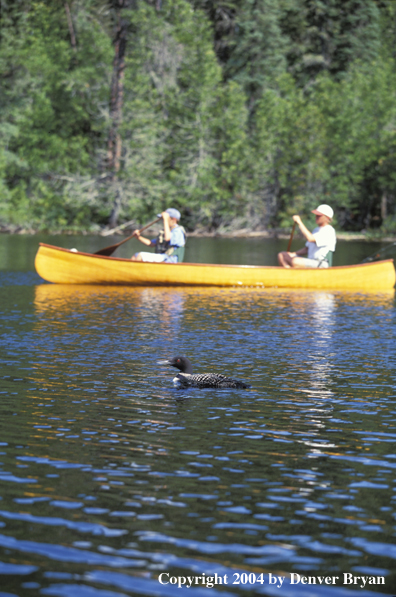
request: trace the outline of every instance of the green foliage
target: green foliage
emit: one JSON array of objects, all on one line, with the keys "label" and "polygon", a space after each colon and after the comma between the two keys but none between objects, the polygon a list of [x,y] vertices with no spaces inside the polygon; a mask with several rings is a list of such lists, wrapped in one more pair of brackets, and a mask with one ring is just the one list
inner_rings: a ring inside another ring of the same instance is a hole
[{"label": "green foliage", "polygon": [[[4,5],[1,16],[0,61],[0,222],[46,229],[95,229],[107,223],[116,197],[121,206],[120,218],[143,222],[171,204],[181,209],[186,227],[219,230],[235,227],[290,227],[291,215],[298,212],[308,217],[313,206],[326,201],[335,208],[338,226],[354,230],[375,227],[388,234],[395,230],[396,165],[395,60],[396,9],[393,0],[175,0],[127,2],[121,11],[119,3],[107,0],[20,0]],[[114,26],[117,9],[128,24],[122,118],[118,132],[121,137],[120,171],[114,179],[106,170],[107,137],[112,124],[109,105],[114,53]]]},{"label": "green foliage", "polygon": [[122,174],[124,199],[123,204],[124,214],[141,220],[146,213],[154,214],[171,203],[184,210],[185,220],[192,228],[198,223],[214,226],[224,219],[229,221],[235,213],[233,206],[240,180],[242,163],[241,158],[246,147],[246,117],[245,97],[239,86],[233,83],[223,85],[222,74],[212,47],[209,27],[202,13],[193,10],[190,4],[182,0],[173,0],[167,3],[165,18],[159,17],[153,8],[143,4],[131,13],[131,21],[137,34],[130,50],[128,63],[129,75],[125,87],[125,114],[122,133],[125,148]]},{"label": "green foliage", "polygon": [[348,209],[352,217],[361,228],[369,224],[374,201],[379,207],[383,192],[393,195],[395,189],[394,180],[389,175],[389,167],[394,164],[394,138],[395,106],[392,98],[396,84],[394,66],[391,61],[379,61],[369,66],[357,64],[343,80],[341,84],[337,84],[327,78],[320,82],[315,93],[315,99],[324,115],[324,120],[328,142],[326,152],[330,178],[327,186],[336,205]]},{"label": "green foliage", "polygon": [[279,223],[287,226],[293,213],[309,211],[317,203],[322,201],[327,174],[324,153],[326,143],[323,126],[323,116],[318,108],[302,91],[297,88],[289,75],[285,75],[279,82],[279,91],[268,90],[263,96],[257,110],[256,123],[256,141],[258,154],[265,159],[262,170],[269,186],[273,189],[272,193],[267,192],[267,220],[273,224]]},{"label": "green foliage", "polygon": [[285,57],[286,41],[280,29],[280,20],[281,12],[277,0],[246,0],[242,5],[235,20],[235,32],[233,38],[230,42],[230,54],[224,70],[226,78],[235,80],[243,86],[251,107],[267,87],[272,87],[276,79],[285,71],[286,63]]},{"label": "green foliage", "polygon": [[288,54],[288,59],[290,71],[300,86],[311,85],[318,75],[324,72],[328,72],[336,78],[348,71],[351,64],[355,61],[369,62],[376,59],[380,50],[381,42],[381,31],[380,14],[375,1],[371,0],[299,0],[285,0],[283,17],[281,21],[283,33],[290,39]]},{"label": "green foliage", "polygon": [[259,155],[265,156],[262,168],[269,186],[278,186],[275,213],[279,223],[285,226],[292,213],[298,212],[308,214],[315,204],[325,201],[331,204],[339,214],[339,222],[348,228],[359,229],[380,223],[379,213],[382,196],[386,193],[388,210],[394,211],[395,175],[395,107],[393,99],[396,82],[393,63],[381,61],[371,65],[355,65],[340,83],[326,74],[319,79],[309,95],[297,90],[291,78],[280,80],[280,92],[268,91],[264,94],[257,111],[256,126],[256,141]]},{"label": "green foliage", "polygon": [[82,8],[78,13],[79,32],[76,51],[71,47],[63,2],[30,2],[28,7],[24,12],[11,11],[5,15],[2,28],[2,43],[0,49],[0,70],[5,80],[1,100],[1,120],[5,129],[12,132],[7,145],[9,158],[0,162],[0,171],[12,198],[8,208],[3,207],[3,216],[10,221],[37,226],[64,227],[71,223],[75,216],[64,205],[60,180],[73,174],[88,172],[92,154],[103,126],[98,108],[107,101],[108,88],[104,78],[111,62],[111,49],[109,37],[91,21],[88,28],[86,8]]}]

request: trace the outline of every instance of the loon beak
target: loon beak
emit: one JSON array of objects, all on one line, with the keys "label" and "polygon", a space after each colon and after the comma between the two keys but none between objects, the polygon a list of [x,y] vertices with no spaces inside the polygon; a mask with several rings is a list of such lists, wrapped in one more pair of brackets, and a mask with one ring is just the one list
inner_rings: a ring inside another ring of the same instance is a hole
[{"label": "loon beak", "polygon": [[162,361],[157,361],[157,364],[164,365],[169,365],[171,364],[169,360],[160,360]]}]

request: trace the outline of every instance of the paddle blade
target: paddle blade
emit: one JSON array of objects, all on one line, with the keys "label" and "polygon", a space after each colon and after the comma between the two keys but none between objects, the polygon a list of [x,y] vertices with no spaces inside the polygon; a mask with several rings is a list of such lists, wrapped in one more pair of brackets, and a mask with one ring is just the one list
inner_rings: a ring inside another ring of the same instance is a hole
[{"label": "paddle blade", "polygon": [[109,256],[113,254],[117,248],[135,236],[136,236],[134,232],[133,234],[127,237],[118,243],[115,244],[104,248],[94,253],[94,254],[98,255]]},{"label": "paddle blade", "polygon": [[119,243],[116,244],[111,246],[109,246],[104,248],[94,253],[96,255],[111,256],[119,246]]}]

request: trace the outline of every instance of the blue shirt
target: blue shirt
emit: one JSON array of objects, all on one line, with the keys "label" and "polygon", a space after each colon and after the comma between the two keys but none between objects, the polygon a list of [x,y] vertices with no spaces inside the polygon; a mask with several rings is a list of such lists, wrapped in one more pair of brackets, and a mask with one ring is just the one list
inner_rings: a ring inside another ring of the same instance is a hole
[{"label": "blue shirt", "polygon": [[[170,246],[175,247],[181,247],[185,245],[185,236],[181,227],[179,226],[175,226],[171,231]],[[157,242],[157,238],[151,241],[151,242],[154,246]]]},{"label": "blue shirt", "polygon": [[[176,248],[185,246],[185,234],[180,226],[175,226],[171,231],[170,246]],[[164,261],[170,263],[177,263],[178,259],[176,255],[164,255]],[[151,241],[154,246],[157,242],[157,238]]]},{"label": "blue shirt", "polygon": [[177,247],[181,247],[185,245],[185,236],[180,226],[176,226],[176,227],[172,229],[171,234],[170,245],[173,246]]}]

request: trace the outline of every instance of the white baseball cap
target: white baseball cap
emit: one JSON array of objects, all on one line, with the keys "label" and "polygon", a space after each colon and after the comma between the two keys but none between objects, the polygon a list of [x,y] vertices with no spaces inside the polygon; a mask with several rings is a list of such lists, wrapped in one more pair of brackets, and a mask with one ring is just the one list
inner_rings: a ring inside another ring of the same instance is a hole
[{"label": "white baseball cap", "polygon": [[329,205],[325,204],[321,204],[314,210],[312,210],[312,213],[316,215],[324,215],[331,219],[333,218],[334,212],[332,208]]}]

